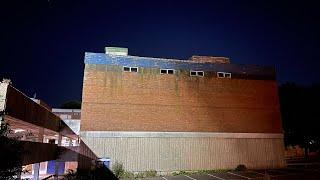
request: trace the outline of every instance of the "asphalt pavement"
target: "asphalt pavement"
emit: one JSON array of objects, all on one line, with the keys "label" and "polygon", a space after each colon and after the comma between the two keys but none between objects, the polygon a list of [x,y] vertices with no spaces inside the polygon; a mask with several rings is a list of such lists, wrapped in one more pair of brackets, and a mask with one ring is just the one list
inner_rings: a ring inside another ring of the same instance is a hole
[{"label": "asphalt pavement", "polygon": [[145,178],[142,180],[241,180],[245,179],[260,180],[270,179],[271,180],[296,180],[300,179],[309,180],[320,180],[320,165],[316,166],[304,168],[304,166],[300,167],[295,167],[293,168],[291,167],[280,169],[254,170],[240,171],[234,171],[219,173],[196,174],[171,176],[163,176],[151,178]]}]

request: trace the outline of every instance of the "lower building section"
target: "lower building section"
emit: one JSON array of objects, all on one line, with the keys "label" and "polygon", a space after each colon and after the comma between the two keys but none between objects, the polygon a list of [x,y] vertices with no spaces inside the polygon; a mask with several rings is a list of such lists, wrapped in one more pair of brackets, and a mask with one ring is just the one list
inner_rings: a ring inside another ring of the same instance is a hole
[{"label": "lower building section", "polygon": [[126,171],[138,171],[155,170],[159,172],[166,172],[178,170],[193,170],[216,169],[226,169],[235,168],[238,164],[243,164],[250,168],[276,168],[285,166],[284,157],[283,134],[247,133],[209,133],[187,132],[131,132],[97,131],[84,131],[80,134],[82,139],[94,152],[99,157],[106,157],[110,158],[111,166],[117,161],[123,164]]}]

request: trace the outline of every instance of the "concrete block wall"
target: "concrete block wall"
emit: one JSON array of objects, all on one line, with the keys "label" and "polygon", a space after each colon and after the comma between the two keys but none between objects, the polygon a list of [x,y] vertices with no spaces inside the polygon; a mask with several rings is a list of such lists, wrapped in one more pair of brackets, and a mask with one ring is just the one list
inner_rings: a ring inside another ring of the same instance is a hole
[{"label": "concrete block wall", "polygon": [[283,140],[281,136],[271,138],[267,137],[247,138],[230,137],[204,136],[197,136],[193,137],[180,135],[173,137],[147,137],[149,136],[141,137],[119,137],[103,136],[104,132],[95,132],[89,134],[83,133],[83,139],[89,147],[93,148],[99,157],[109,157],[111,161],[111,167],[117,161],[123,164],[126,170],[135,172],[151,170],[155,170],[158,172],[169,172],[179,170],[199,170],[222,169],[234,169],[237,165],[242,164],[249,168],[257,169],[270,168],[279,168],[285,165],[283,156],[284,151]]}]

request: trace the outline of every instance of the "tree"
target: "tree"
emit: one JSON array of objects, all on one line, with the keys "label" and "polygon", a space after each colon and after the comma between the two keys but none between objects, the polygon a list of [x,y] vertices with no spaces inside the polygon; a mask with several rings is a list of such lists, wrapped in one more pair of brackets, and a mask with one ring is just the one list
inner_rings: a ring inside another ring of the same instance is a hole
[{"label": "tree", "polygon": [[65,109],[81,109],[81,103],[80,101],[72,100],[73,101],[68,101],[64,103],[60,106],[60,108]]},{"label": "tree", "polygon": [[307,156],[308,149],[315,151],[319,151],[320,139],[320,133],[317,125],[319,120],[318,105],[320,101],[320,85],[304,86],[299,86],[293,83],[285,83],[279,87],[279,92],[281,111],[285,140],[285,145],[298,145],[305,148]]},{"label": "tree", "polygon": [[0,160],[1,158],[0,167],[0,177],[1,179],[10,180],[16,179],[16,175],[17,177],[22,171],[21,156],[23,152],[23,150],[22,146],[19,141],[13,138],[9,138],[8,135],[10,133],[10,129],[7,123],[1,122],[0,137]]}]

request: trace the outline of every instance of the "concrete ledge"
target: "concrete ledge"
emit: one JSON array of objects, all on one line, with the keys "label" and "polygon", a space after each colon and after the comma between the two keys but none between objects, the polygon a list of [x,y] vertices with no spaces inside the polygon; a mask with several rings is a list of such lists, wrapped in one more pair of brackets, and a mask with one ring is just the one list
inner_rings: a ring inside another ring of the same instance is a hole
[{"label": "concrete ledge", "polygon": [[209,132],[142,132],[134,131],[136,132],[129,131],[131,132],[125,131],[84,131],[80,132],[80,137],[95,137],[97,138],[118,137],[122,138],[127,137],[131,137],[135,138],[139,137],[143,138],[147,137],[154,138],[160,137],[175,138],[179,138],[179,137],[183,138],[188,137],[192,138],[193,137],[205,137],[226,138],[239,138],[270,139],[283,139],[283,134],[277,133],[231,133]]}]

